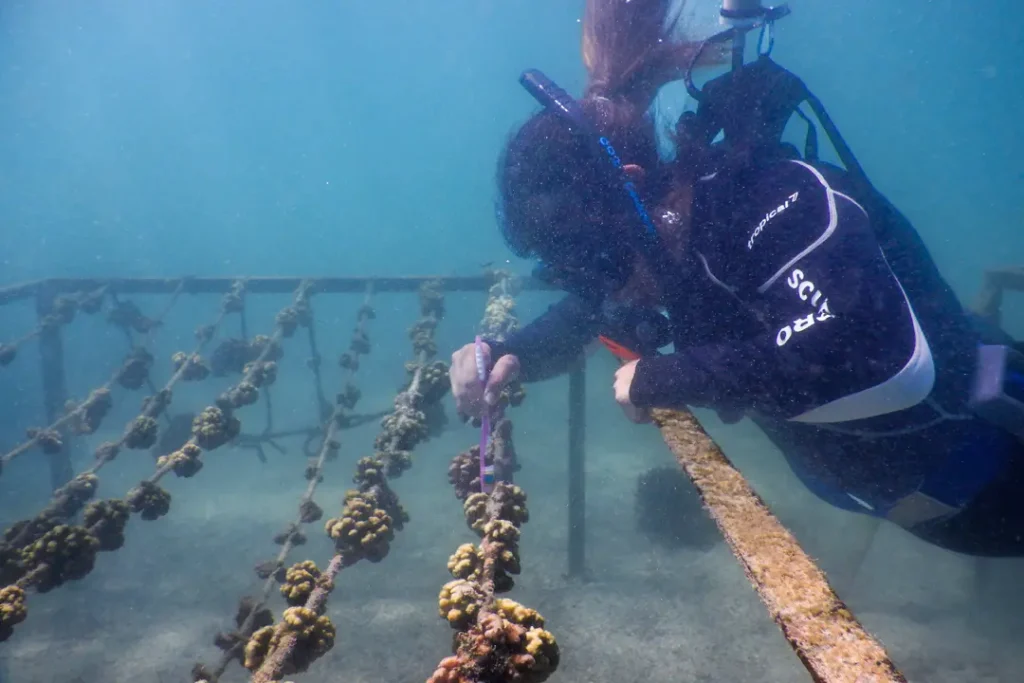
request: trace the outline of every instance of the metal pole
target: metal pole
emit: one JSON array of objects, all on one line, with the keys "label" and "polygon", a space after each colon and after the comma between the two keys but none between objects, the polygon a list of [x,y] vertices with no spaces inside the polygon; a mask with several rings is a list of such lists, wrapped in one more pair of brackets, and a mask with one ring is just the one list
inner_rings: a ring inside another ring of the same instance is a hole
[{"label": "metal pole", "polygon": [[746,33],[742,31],[737,31],[733,37],[731,53],[731,67],[733,72],[738,72],[743,68],[745,55],[746,43]]},{"label": "metal pole", "polygon": [[585,512],[586,504],[585,481],[585,431],[586,425],[585,380],[586,358],[581,354],[574,362],[569,373],[569,436],[568,465],[568,576],[572,578],[583,578],[585,574]]},{"label": "metal pole", "polygon": [[[41,325],[39,340],[44,406],[48,423],[52,423],[63,415],[68,395],[66,386],[62,337],[59,325]],[[64,446],[60,452],[48,456],[51,476],[51,489],[58,489],[73,478],[71,452],[75,443],[64,431]],[[36,300],[37,315],[40,322],[52,311],[55,298],[54,289],[43,286],[38,290]]]}]

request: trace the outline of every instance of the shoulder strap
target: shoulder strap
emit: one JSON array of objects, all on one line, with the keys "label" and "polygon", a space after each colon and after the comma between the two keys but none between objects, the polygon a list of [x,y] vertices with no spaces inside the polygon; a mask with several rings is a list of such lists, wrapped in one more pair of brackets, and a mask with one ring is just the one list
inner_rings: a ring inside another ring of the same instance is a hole
[{"label": "shoulder strap", "polygon": [[[807,160],[817,159],[817,130],[798,106],[809,99],[810,93],[801,79],[765,55],[740,69],[728,72],[706,83],[700,95],[697,111],[685,114],[676,127],[681,144],[698,157],[708,155],[710,161],[725,161],[734,165],[764,162],[792,156],[791,147],[782,143],[783,130],[795,112],[808,122],[808,135],[803,156]],[[720,133],[724,135],[723,143],[712,144]]]}]

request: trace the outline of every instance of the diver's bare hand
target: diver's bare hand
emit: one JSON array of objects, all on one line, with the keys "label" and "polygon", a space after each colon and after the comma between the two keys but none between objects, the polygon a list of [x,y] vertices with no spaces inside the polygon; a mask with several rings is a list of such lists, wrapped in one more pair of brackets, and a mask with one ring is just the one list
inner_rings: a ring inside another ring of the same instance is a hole
[{"label": "diver's bare hand", "polygon": [[613,386],[616,401],[620,406],[628,419],[635,423],[641,424],[651,422],[652,418],[648,409],[634,405],[630,398],[630,391],[638,361],[631,361],[624,364],[616,371]]},{"label": "diver's bare hand", "polygon": [[[505,355],[498,359],[489,375],[486,389],[481,386],[477,372],[475,343],[470,343],[452,353],[452,361],[449,374],[453,396],[459,413],[468,417],[480,417],[483,412],[483,405],[493,406],[497,405],[502,390],[511,382],[517,378],[519,371],[519,359],[513,355]],[[481,343],[485,366],[490,366],[491,348],[485,343]]]}]

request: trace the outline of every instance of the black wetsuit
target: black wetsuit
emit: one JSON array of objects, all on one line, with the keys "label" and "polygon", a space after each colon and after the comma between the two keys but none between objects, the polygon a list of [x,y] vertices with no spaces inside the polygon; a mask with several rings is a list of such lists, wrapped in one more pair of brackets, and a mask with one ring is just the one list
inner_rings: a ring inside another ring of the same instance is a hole
[{"label": "black wetsuit", "polygon": [[[525,382],[556,375],[598,334],[605,334],[643,353],[630,391],[636,406],[699,406],[751,417],[785,455],[795,473],[816,494],[833,505],[893,520],[933,543],[969,554],[1024,555],[1024,463],[1021,444],[1007,433],[972,415],[965,405],[981,339],[909,225],[879,225],[891,219],[883,199],[856,199],[840,169],[785,159],[763,168],[705,178],[696,185],[691,232],[693,262],[669,288],[679,293],[662,302],[668,318],[650,310],[612,318],[571,295],[503,343],[494,345],[493,357],[512,352],[519,357]],[[656,353],[670,341],[672,353]]]}]

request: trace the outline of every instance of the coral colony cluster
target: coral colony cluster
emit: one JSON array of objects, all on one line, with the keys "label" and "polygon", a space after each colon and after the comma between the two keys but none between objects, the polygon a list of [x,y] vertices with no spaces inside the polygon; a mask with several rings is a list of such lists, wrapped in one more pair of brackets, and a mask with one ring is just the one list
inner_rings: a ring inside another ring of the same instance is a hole
[{"label": "coral colony cluster", "polygon": [[[211,339],[228,313],[237,311],[245,288],[238,282],[224,298],[216,322],[199,330],[198,348],[189,354],[176,353],[172,359],[174,371],[166,385],[143,400],[140,414],[129,422],[120,438],[99,445],[93,465],[54,492],[51,503],[32,519],[19,521],[6,530],[0,543],[0,583],[3,587],[0,628],[0,639],[11,636],[14,626],[26,618],[26,592],[47,592],[71,580],[81,579],[94,568],[97,553],[118,550],[124,543],[124,530],[132,513],[150,522],[169,513],[172,495],[158,484],[170,472],[186,479],[200,472],[203,454],[221,447],[238,435],[241,426],[235,411],[257,400],[260,389],[273,383],[276,373],[275,360],[280,357],[280,341],[294,333],[287,321],[307,310],[311,284],[304,282],[295,295],[293,304],[282,311],[272,336],[252,340],[260,350],[244,368],[242,379],[194,418],[190,439],[179,449],[158,458],[155,472],[118,499],[92,500],[98,486],[100,470],[115,459],[122,449],[149,450],[158,441],[159,419],[170,404],[176,382],[199,380],[208,374],[199,352]],[[132,390],[148,384],[153,357],[141,347],[135,347],[108,383],[92,392],[82,403],[68,405],[66,414],[49,427],[30,430],[29,440],[1,457],[5,463],[35,447],[51,454],[64,448],[60,429],[67,426],[77,433],[95,433],[112,404],[111,391],[115,383]],[[159,320],[145,319],[132,304],[117,301],[108,318],[127,329],[149,333],[159,327]],[[56,324],[67,324],[84,299],[91,311],[98,295],[68,299],[55,307]]]},{"label": "coral colony cluster", "polygon": [[[521,526],[529,520],[525,493],[511,481],[516,464],[511,435],[512,423],[502,418],[495,426],[486,457],[494,464],[497,483],[489,494],[483,491],[480,479],[480,447],[476,446],[454,458],[449,468],[449,479],[463,508],[467,524],[481,539],[479,544],[462,544],[448,560],[448,568],[454,579],[442,587],[438,600],[439,613],[456,632],[453,641],[453,655],[442,660],[427,683],[498,683],[508,681],[539,683],[547,679],[559,665],[559,650],[553,635],[544,628],[546,622],[539,613],[514,601],[495,596],[510,591],[521,568],[518,544]],[[516,327],[508,277],[499,275],[500,280],[491,289],[481,332],[490,338],[501,338]]]},{"label": "coral colony cluster", "polygon": [[[255,682],[279,681],[286,675],[304,671],[333,646],[336,634],[333,624],[325,613],[328,597],[340,572],[362,560],[378,563],[388,555],[395,533],[402,530],[409,517],[388,481],[398,477],[411,466],[411,451],[428,437],[429,427],[425,410],[429,399],[435,403],[444,397],[448,372],[427,372],[438,367],[430,358],[437,351],[432,335],[444,313],[443,297],[437,283],[427,283],[420,290],[421,317],[410,330],[417,367],[408,386],[395,399],[393,412],[382,420],[380,432],[374,442],[375,454],[358,460],[353,482],[357,486],[345,494],[340,516],[326,520],[325,533],[334,541],[335,555],[323,572],[311,561],[298,562],[283,572],[280,555],[278,562],[258,569],[281,583],[280,591],[290,605],[277,624],[260,619],[265,624],[248,635],[241,661],[252,673]],[[358,356],[369,351],[369,340],[360,327],[347,354],[342,357],[342,366],[354,371],[358,366]],[[197,666],[193,672],[195,681],[215,681],[220,673]],[[346,391],[339,395],[339,405],[345,406],[344,398],[354,392]]]},{"label": "coral colony cluster", "polygon": [[[92,465],[55,491],[49,504],[37,516],[14,523],[0,540],[0,641],[8,639],[27,617],[29,593],[49,591],[92,572],[99,552],[112,552],[124,546],[126,526],[133,515],[150,522],[170,513],[172,496],[160,483],[169,473],[187,479],[200,473],[206,454],[240,439],[242,409],[264,399],[277,377],[283,341],[308,327],[323,423],[314,431],[318,447],[304,465],[305,490],[299,498],[295,516],[273,539],[281,548],[276,556],[254,567],[264,584],[260,595],[241,597],[231,628],[216,635],[214,643],[221,653],[215,664],[194,664],[192,681],[215,683],[235,661],[250,671],[253,682],[264,683],[302,672],[333,647],[338,634],[326,611],[328,598],[342,570],[361,561],[380,563],[410,518],[389,482],[411,467],[413,450],[444,426],[443,399],[448,389],[447,365],[436,359],[435,331],[446,311],[439,282],[426,282],[419,291],[421,317],[408,330],[414,358],[406,367],[409,377],[380,423],[372,454],[355,461],[353,488],[344,495],[339,514],[322,522],[336,553],[323,570],[310,560],[288,561],[293,551],[307,542],[306,527],[322,520],[325,512],[314,499],[328,463],[339,459],[341,431],[360,419],[353,412],[361,396],[355,380],[362,356],[371,352],[368,324],[376,318],[369,286],[348,346],[338,359],[344,378],[332,402],[323,398],[311,303],[316,283],[302,281],[289,305],[278,312],[270,335],[246,335],[244,281],[237,281],[223,298],[215,321],[198,329],[195,349],[172,354],[169,381],[159,390],[149,376],[157,361],[145,348],[183,287],[179,287],[163,314],[151,320],[132,302],[118,299],[107,287],[57,299],[36,330],[0,347],[0,366],[13,362],[21,345],[51,328],[71,323],[77,311],[97,314],[110,299],[109,322],[123,329],[132,347],[109,381],[78,402],[68,402],[64,414],[49,426],[30,429],[26,441],[0,457],[0,466],[36,448],[47,454],[62,454],[68,433],[95,434],[111,409],[118,389],[151,391],[119,438],[99,444]],[[461,545],[447,563],[453,579],[440,590],[439,612],[454,630],[453,655],[442,660],[429,683],[540,682],[558,667],[559,648],[538,612],[498,595],[509,591],[521,570],[518,543],[521,527],[528,519],[525,494],[512,480],[517,467],[510,420],[497,416],[485,455],[495,468],[497,483],[489,494],[481,490],[479,446],[454,457],[448,474],[469,525],[480,541]],[[95,499],[102,471],[123,449],[154,451],[155,471],[119,498]],[[178,382],[196,382],[239,373],[241,378],[186,424],[166,414]],[[512,278],[495,272],[480,332],[499,339],[516,328]],[[223,340],[206,359],[202,355],[230,315],[240,316],[243,337]],[[503,396],[502,407],[519,405],[525,394],[515,386]],[[277,592],[288,605],[277,620],[269,605]]]}]

